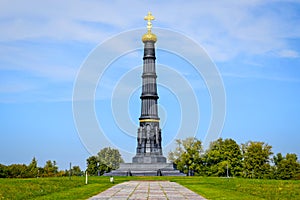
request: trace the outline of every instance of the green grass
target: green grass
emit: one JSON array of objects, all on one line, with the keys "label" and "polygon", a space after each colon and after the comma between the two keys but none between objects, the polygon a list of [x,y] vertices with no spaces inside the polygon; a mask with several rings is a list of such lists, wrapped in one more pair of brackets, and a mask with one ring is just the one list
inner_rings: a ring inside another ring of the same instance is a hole
[{"label": "green grass", "polygon": [[[253,200],[260,199],[300,199],[300,181],[265,180],[230,178],[229,179],[223,178],[191,177],[115,177],[115,184],[130,180],[167,180],[176,182],[184,186],[209,199],[228,199],[232,200],[237,199],[249,199]],[[89,177],[89,185],[84,184],[85,177],[72,177],[72,179],[66,178],[49,178],[27,179],[0,179],[0,199],[72,199],[86,199],[103,191],[112,186],[109,182],[109,177]]]},{"label": "green grass", "polygon": [[[70,180],[65,177],[60,177],[58,178],[43,178],[21,179],[0,179],[0,199],[85,199],[107,189],[113,185],[109,181],[109,177],[89,177],[89,184],[85,185],[85,177],[74,177]],[[115,183],[120,183],[124,181],[129,180],[125,177],[117,179]]]},{"label": "green grass", "polygon": [[179,183],[184,186],[209,199],[231,199],[229,200],[240,199],[247,200],[270,199],[274,200],[279,199],[300,199],[300,181],[294,181],[272,180],[251,179],[229,178],[213,178],[191,177],[186,177],[184,180],[180,178],[178,179],[174,178],[171,180]]}]

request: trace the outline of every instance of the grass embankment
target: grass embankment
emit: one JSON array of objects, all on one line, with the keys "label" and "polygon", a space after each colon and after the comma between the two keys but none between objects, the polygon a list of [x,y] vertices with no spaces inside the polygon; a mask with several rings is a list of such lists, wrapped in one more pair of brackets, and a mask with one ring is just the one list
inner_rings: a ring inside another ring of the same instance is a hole
[{"label": "grass embankment", "polygon": [[[237,199],[290,199],[300,199],[300,181],[263,180],[244,179],[234,178],[218,178],[196,177],[115,177],[115,184],[130,180],[167,180],[176,182],[188,188],[209,199],[228,199],[232,200]],[[28,179],[0,179],[0,199],[86,199],[103,191],[112,186],[109,182],[109,177],[90,177],[88,186],[84,184],[84,177],[72,177],[72,179],[66,178],[50,178]]]}]

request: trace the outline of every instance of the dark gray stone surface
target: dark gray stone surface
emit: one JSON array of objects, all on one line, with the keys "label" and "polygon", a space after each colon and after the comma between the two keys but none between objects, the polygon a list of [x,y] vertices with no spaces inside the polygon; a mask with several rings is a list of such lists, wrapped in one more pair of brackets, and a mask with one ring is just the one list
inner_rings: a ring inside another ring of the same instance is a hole
[{"label": "dark gray stone surface", "polygon": [[133,163],[166,163],[166,159],[162,153],[162,144],[161,146],[162,139],[161,128],[160,130],[157,103],[158,98],[156,78],[157,78],[156,72],[155,59],[156,61],[155,52],[155,41],[148,41],[144,43],[143,71],[142,76],[142,93],[140,98],[141,100],[141,115],[139,119],[140,125],[137,132],[137,141],[136,156],[132,160]]},{"label": "dark gray stone surface", "polygon": [[120,168],[109,173],[106,173],[105,176],[186,176],[186,175],[175,169],[172,163],[123,163],[121,165],[120,163]]}]

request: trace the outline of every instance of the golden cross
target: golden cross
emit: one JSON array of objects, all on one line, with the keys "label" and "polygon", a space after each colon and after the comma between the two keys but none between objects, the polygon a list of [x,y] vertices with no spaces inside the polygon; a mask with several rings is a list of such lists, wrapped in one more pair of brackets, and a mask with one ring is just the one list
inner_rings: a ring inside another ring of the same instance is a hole
[{"label": "golden cross", "polygon": [[155,17],[150,13],[152,12],[148,12],[148,15],[144,17],[144,21],[145,20],[149,21],[147,22],[147,26],[148,32],[151,32],[152,25],[151,21],[155,19]]}]

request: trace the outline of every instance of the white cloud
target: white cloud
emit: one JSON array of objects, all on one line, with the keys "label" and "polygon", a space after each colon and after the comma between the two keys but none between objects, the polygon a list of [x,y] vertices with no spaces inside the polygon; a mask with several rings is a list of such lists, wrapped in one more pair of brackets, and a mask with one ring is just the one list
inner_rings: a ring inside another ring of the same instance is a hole
[{"label": "white cloud", "polygon": [[[194,5],[188,4],[182,5],[182,8],[173,17],[173,21],[166,21],[169,27],[175,28],[182,31],[193,38],[205,47],[211,56],[218,61],[227,61],[234,58],[240,54],[245,53],[251,55],[263,54],[276,49],[286,48],[288,45],[286,39],[293,37],[300,37],[299,21],[291,14],[294,10],[280,5],[274,6],[275,2],[262,1],[240,2],[213,2],[199,3]],[[162,20],[169,20],[170,13],[164,12],[165,16],[162,17]]]},{"label": "white cloud", "polygon": [[[250,61],[251,56],[268,54],[272,52],[276,52],[273,56],[288,58],[298,58],[299,54],[289,43],[289,39],[300,38],[299,14],[294,6],[286,6],[280,1],[265,1],[261,0],[245,1],[191,1],[187,3],[181,0],[171,2],[163,1],[148,2],[138,1],[83,1],[77,0],[55,1],[37,1],[33,0],[25,1],[15,1],[1,0],[0,5],[0,61],[7,63],[9,65],[0,65],[0,70],[10,70],[23,71],[29,74],[49,80],[70,82],[74,80],[78,67],[67,62],[70,57],[55,58],[56,54],[50,51],[41,51],[33,50],[19,43],[21,41],[29,41],[36,45],[48,45],[47,41],[55,41],[55,45],[59,46],[66,41],[72,41],[85,44],[97,44],[121,32],[147,26],[143,18],[149,9],[157,19],[153,22],[153,27],[169,28],[180,32],[191,38],[204,47],[214,61],[230,62],[242,54],[247,54]],[[110,46],[110,51],[119,51],[128,46],[132,46],[135,41],[134,37],[131,41],[125,41],[117,42],[115,46]],[[284,1],[287,3],[291,2],[300,7],[299,1]],[[70,52],[74,49],[65,49]]]},{"label": "white cloud", "polygon": [[299,53],[295,51],[286,49],[281,50],[279,53],[278,51],[278,55],[281,57],[290,58],[299,58]]},{"label": "white cloud", "polygon": [[[103,1],[99,2],[95,1],[42,1],[34,1],[18,2],[18,7],[15,3],[2,2],[0,15],[2,19],[0,36],[1,40],[28,39],[43,37],[48,37],[60,40],[73,40],[85,42],[93,42],[97,43],[104,39],[121,31],[139,27],[146,25],[142,19],[149,8],[158,19],[154,22],[154,26],[159,26],[180,31],[190,36],[205,46],[210,53],[215,59],[223,61],[233,58],[241,53],[246,52],[250,54],[261,54],[276,49],[285,49],[287,46],[285,39],[291,37],[300,37],[299,20],[292,14],[294,10],[280,5],[275,1],[244,1],[240,2],[234,1],[219,2],[213,1],[206,2],[192,1],[187,4],[180,1],[175,1],[174,3],[164,2],[155,2],[147,4],[143,2],[137,1],[126,2],[122,1]],[[167,5],[168,9],[164,9]]]},{"label": "white cloud", "polygon": [[72,81],[76,75],[77,71],[77,67],[71,66],[64,61],[58,64],[56,63],[58,58],[59,52],[55,52],[55,49],[48,48],[37,46],[39,47],[31,48],[29,44],[18,46],[14,45],[0,45],[1,61],[8,64],[0,64],[0,70],[9,71],[18,71],[29,76],[47,78],[47,80],[58,81],[64,81],[68,82]]}]

